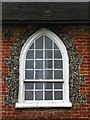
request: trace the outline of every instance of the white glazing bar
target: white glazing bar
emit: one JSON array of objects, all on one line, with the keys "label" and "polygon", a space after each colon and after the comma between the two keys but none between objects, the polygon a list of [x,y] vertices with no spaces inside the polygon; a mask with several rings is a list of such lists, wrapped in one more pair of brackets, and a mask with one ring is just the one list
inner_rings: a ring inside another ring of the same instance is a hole
[{"label": "white glazing bar", "polygon": [[53,84],[53,102],[54,100],[54,82]]},{"label": "white glazing bar", "polygon": [[[37,70],[54,70],[52,69],[47,69],[49,68],[45,69],[34,69]],[[64,70],[62,69],[54,69],[56,70]],[[25,69],[28,70],[34,70],[32,69]]]},{"label": "white glazing bar", "polygon": [[33,96],[34,98],[33,98],[35,102],[35,83],[34,84],[34,91]]},{"label": "white glazing bar", "polygon": [[26,79],[23,81],[28,82],[64,82],[64,80],[62,79],[53,79],[55,80],[51,79],[36,79],[38,80],[32,79]]},{"label": "white glazing bar", "polygon": [[36,42],[34,40],[34,80],[35,78],[35,44]]},{"label": "white glazing bar", "polygon": [[[45,58],[45,60],[53,60],[50,58]],[[61,60],[63,59],[59,59],[55,58],[54,60]],[[28,60],[35,60],[33,59],[25,59]],[[40,58],[41,59],[35,59],[38,60],[44,60]]]},{"label": "white glazing bar", "polygon": [[43,100],[45,100],[45,83],[43,83]]},{"label": "white glazing bar", "polygon": [[54,41],[52,46],[53,48],[53,80],[54,78]]},{"label": "white glazing bar", "polygon": [[43,35],[43,79],[45,79],[45,35]]}]

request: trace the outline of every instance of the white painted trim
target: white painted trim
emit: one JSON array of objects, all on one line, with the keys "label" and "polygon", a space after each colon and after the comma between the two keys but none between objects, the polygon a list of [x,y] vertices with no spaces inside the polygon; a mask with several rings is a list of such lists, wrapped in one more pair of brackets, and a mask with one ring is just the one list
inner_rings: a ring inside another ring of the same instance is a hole
[{"label": "white painted trim", "polygon": [[39,102],[35,101],[35,102],[26,103],[20,104],[21,103],[16,103],[16,108],[38,108],[45,107],[43,108],[54,107],[72,107],[72,103],[68,102],[61,102],[57,101],[53,102],[55,101],[51,102],[47,101],[46,102],[40,101]]},{"label": "white painted trim", "polygon": [[[44,106],[49,107],[66,107],[64,106],[69,107],[67,106],[71,107],[72,106],[69,100],[69,60],[67,51],[65,46],[58,36],[52,32],[45,28],[42,28],[31,36],[29,38],[26,42],[22,48],[19,61],[19,66],[20,64],[19,71],[19,88],[18,103],[16,103],[16,107],[18,108],[19,107],[46,107]],[[63,73],[64,87],[64,91],[63,89],[64,94],[63,98],[63,102],[53,101],[55,102],[50,101],[52,102],[43,102],[45,101],[40,102],[40,100],[37,104],[37,101],[31,102],[27,104],[28,103],[23,103],[25,102],[24,99],[24,84],[25,74],[24,76],[25,62],[26,54],[32,42],[37,39],[37,38],[41,36],[42,35],[46,35],[55,42],[58,47],[59,48],[62,55],[63,63]]]}]

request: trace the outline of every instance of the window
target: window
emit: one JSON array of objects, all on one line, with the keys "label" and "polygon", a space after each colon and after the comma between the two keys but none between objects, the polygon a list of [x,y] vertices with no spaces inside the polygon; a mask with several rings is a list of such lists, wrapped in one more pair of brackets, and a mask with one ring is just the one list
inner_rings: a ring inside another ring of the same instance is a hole
[{"label": "window", "polygon": [[20,70],[20,75],[19,90],[18,103],[16,103],[16,107],[18,108],[31,107],[71,107],[72,105],[69,100],[69,63],[67,51],[64,45],[60,39],[52,32],[44,28],[38,31],[29,38],[24,45],[21,52],[20,59],[20,67],[19,72]]}]

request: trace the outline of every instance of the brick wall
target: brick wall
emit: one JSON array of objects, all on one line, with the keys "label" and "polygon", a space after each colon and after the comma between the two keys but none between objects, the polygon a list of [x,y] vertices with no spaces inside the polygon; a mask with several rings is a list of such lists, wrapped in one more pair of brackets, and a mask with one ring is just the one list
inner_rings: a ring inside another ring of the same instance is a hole
[{"label": "brick wall", "polygon": [[[36,120],[89,120],[90,118],[90,26],[74,26],[76,25],[69,26],[53,25],[49,26],[47,25],[45,26],[44,24],[44,27],[53,28],[54,30],[54,28],[58,31],[57,33],[62,32],[60,31],[67,33],[69,37],[73,40],[74,46],[76,47],[78,56],[84,59],[79,69],[80,69],[80,74],[84,76],[84,81],[79,87],[79,94],[85,96],[84,101],[85,102],[73,102],[73,104],[72,108],[50,108],[46,109],[42,108],[38,109],[16,109],[14,103],[8,104],[7,96],[9,95],[9,85],[5,83],[4,79],[6,75],[7,77],[9,72],[9,68],[5,63],[5,59],[6,57],[11,55],[11,50],[15,44],[16,40],[18,39],[22,39],[22,35],[29,29],[30,30],[34,29],[32,28],[37,26],[30,24],[31,25],[26,25],[20,26],[18,25],[14,26],[10,25],[4,26],[3,24],[2,41],[2,49],[1,48],[0,51],[2,50],[2,61],[1,58],[0,59],[0,66],[2,68],[1,73],[2,71],[2,84],[0,83],[2,86],[2,119],[9,119],[11,118],[12,120],[17,119],[21,119],[21,118],[25,120],[25,119]],[[38,29],[41,27],[43,27],[43,25],[39,26],[38,25]],[[2,66],[1,66],[1,62],[2,62]],[[1,46],[1,42],[0,44]]]}]

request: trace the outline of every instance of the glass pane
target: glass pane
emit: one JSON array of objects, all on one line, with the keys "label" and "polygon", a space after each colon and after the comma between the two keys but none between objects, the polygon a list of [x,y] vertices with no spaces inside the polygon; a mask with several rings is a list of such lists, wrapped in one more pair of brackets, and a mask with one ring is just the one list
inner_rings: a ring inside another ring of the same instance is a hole
[{"label": "glass pane", "polygon": [[54,79],[63,79],[63,71],[59,70],[55,70],[54,73]]},{"label": "glass pane", "polygon": [[54,58],[58,58],[58,59],[62,58],[60,51],[61,50],[55,50],[54,53]]},{"label": "glass pane", "polygon": [[34,59],[34,51],[32,50],[28,50],[26,57],[26,59]]},{"label": "glass pane", "polygon": [[54,99],[57,100],[62,100],[63,98],[63,92],[61,91],[54,91]]},{"label": "glass pane", "polygon": [[43,49],[43,36],[39,37],[36,41],[35,49]]},{"label": "glass pane", "polygon": [[45,79],[53,79],[53,71],[51,70],[46,70],[45,73]]},{"label": "glass pane", "polygon": [[62,69],[63,67],[62,68],[63,65],[62,60],[54,60],[54,69]]},{"label": "glass pane", "polygon": [[53,83],[45,83],[45,89],[53,89]]},{"label": "glass pane", "polygon": [[33,79],[34,77],[34,71],[32,70],[25,70],[25,79]]},{"label": "glass pane", "polygon": [[49,37],[45,36],[45,49],[52,49],[52,41]]},{"label": "glass pane", "polygon": [[35,91],[35,100],[43,100],[43,92],[41,91]]},{"label": "glass pane", "polygon": [[54,43],[54,49],[59,49],[57,45]]},{"label": "glass pane", "polygon": [[29,49],[34,49],[34,42],[30,47]]},{"label": "glass pane", "polygon": [[45,50],[45,58],[52,58],[52,51],[50,50]]},{"label": "glass pane", "polygon": [[36,70],[35,73],[35,79],[43,79],[43,71],[41,70]]},{"label": "glass pane", "polygon": [[25,91],[25,100],[33,100],[33,91]]},{"label": "glass pane", "polygon": [[25,89],[34,89],[34,83],[30,83],[29,82],[25,83]]},{"label": "glass pane", "polygon": [[36,69],[43,69],[43,61],[41,60],[37,60],[36,59],[35,64]]},{"label": "glass pane", "polygon": [[51,60],[45,60],[45,68],[53,68],[53,61]]},{"label": "glass pane", "polygon": [[52,100],[53,98],[53,92],[51,91],[45,91],[45,100]]},{"label": "glass pane", "polygon": [[35,54],[35,58],[38,59],[43,58],[43,51],[37,50],[36,50]]},{"label": "glass pane", "polygon": [[43,83],[35,83],[35,89],[43,89]]},{"label": "glass pane", "polygon": [[63,88],[63,84],[61,83],[54,83],[54,89],[62,89]]},{"label": "glass pane", "polygon": [[32,60],[26,60],[26,63],[25,68],[28,69],[34,69],[34,61]]}]

